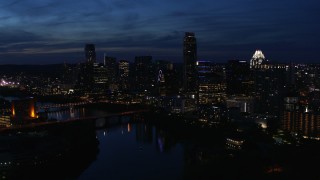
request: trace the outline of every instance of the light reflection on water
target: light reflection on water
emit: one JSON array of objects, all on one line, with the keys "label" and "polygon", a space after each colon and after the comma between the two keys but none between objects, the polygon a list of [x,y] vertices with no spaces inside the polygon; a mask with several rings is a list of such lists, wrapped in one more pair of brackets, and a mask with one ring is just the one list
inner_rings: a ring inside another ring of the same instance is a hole
[{"label": "light reflection on water", "polygon": [[[78,179],[133,179],[163,179],[181,179],[183,172],[184,156],[182,144],[177,144],[173,146],[169,146],[164,144],[165,139],[156,127],[152,125],[140,122],[141,123],[132,123],[132,117],[128,116],[114,117],[109,117],[108,122],[113,124],[119,120],[121,121],[121,125],[116,125],[109,128],[104,128],[96,131],[96,136],[99,142],[99,152],[96,157],[96,160],[91,163],[88,168],[84,170]],[[62,121],[68,119],[78,118],[92,116],[100,116],[105,115],[108,113],[84,108],[70,108],[58,111],[46,113],[48,120],[55,120]],[[105,123],[104,118],[96,120],[96,126],[104,127],[105,124],[101,125],[102,122]]]},{"label": "light reflection on water", "polygon": [[180,143],[173,146],[167,147],[167,151],[163,151],[164,145],[157,139],[164,139],[159,132],[154,126],[143,123],[133,123],[128,122],[119,126],[108,129],[98,130],[95,132],[99,141],[99,153],[95,161],[80,175],[79,179],[182,179],[184,159],[183,147]]},{"label": "light reflection on water", "polygon": [[55,120],[62,121],[70,119],[76,119],[86,117],[93,117],[91,116],[97,117],[101,117],[106,116],[110,113],[103,111],[98,110],[83,108],[85,107],[68,107],[70,108],[66,108],[54,111],[45,112],[41,112],[40,115],[44,117],[49,121],[51,120]]},{"label": "light reflection on water", "polygon": [[66,109],[57,111],[49,112],[45,113],[46,116],[49,121],[52,120],[56,120],[61,121],[69,119],[74,119],[84,117],[86,117],[87,113],[87,109],[83,108],[68,108]]}]

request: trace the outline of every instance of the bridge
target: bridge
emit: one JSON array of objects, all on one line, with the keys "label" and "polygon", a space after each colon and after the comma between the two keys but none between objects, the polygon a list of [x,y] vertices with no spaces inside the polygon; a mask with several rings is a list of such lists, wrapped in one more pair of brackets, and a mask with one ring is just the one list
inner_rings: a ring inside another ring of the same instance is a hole
[{"label": "bridge", "polygon": [[[20,125],[14,125],[7,127],[0,128],[0,133],[6,133],[24,131],[36,130],[40,128],[43,128],[57,126],[62,126],[65,124],[70,124],[80,122],[84,122],[89,121],[94,122],[99,119],[99,123],[96,123],[96,128],[102,128],[107,124],[105,123],[110,123],[110,119],[107,119],[114,116],[123,116],[141,113],[150,111],[146,109],[142,109],[140,110],[135,110],[122,112],[112,113],[106,115],[100,116],[92,116],[77,118],[72,118],[60,121],[44,121],[26,124]],[[120,122],[115,122],[118,123]]]},{"label": "bridge", "polygon": [[47,104],[49,105],[38,106],[38,109],[43,109],[58,108],[67,107],[78,106],[90,104],[93,104],[93,102],[77,102],[75,103],[56,104]]},{"label": "bridge", "polygon": [[[77,103],[72,103],[56,104],[50,104],[37,106],[37,109],[39,113],[40,109],[45,109],[43,110],[47,111],[51,108],[55,108],[72,107],[79,106],[83,105],[94,104],[94,102],[75,102]],[[0,109],[0,113],[10,113],[11,115],[12,111],[12,108],[11,107],[9,108],[2,108]]]}]

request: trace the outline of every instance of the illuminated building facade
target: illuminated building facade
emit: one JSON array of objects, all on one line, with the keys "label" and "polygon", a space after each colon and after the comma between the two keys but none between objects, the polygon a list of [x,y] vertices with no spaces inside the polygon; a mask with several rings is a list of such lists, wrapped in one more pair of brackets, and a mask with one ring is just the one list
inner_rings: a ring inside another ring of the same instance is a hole
[{"label": "illuminated building facade", "polygon": [[129,85],[129,78],[130,66],[129,61],[125,60],[120,60],[119,63],[118,67],[119,69],[118,68],[119,76],[119,89],[123,91],[126,90],[128,90],[130,86]]},{"label": "illuminated building facade", "polygon": [[226,97],[226,85],[222,72],[216,71],[216,69],[211,61],[197,61],[198,81],[198,104],[213,104],[217,103],[224,102]]},{"label": "illuminated building facade", "polygon": [[183,67],[183,87],[185,92],[189,93],[193,93],[197,92],[198,88],[197,73],[196,65],[197,57],[197,44],[195,36],[195,34],[191,32],[186,32],[183,41],[183,60],[184,58]]},{"label": "illuminated building facade", "polygon": [[307,104],[301,103],[300,99],[297,97],[288,97],[284,98],[284,110],[281,116],[281,128],[287,132],[296,133],[303,136],[307,138],[314,138],[319,139],[320,137],[320,113],[309,108]]},{"label": "illuminated building facade", "polygon": [[163,60],[159,60],[155,62],[157,77],[156,88],[158,89],[158,93],[157,94],[161,96],[170,96],[177,95],[179,90],[179,87],[181,87],[181,79],[179,82],[178,75],[176,69],[174,69],[174,65],[171,62]]},{"label": "illuminated building facade", "polygon": [[264,64],[266,60],[264,55],[261,50],[256,50],[253,56],[250,61],[250,68],[255,68],[255,67],[263,64],[263,62]]},{"label": "illuminated building facade", "polygon": [[237,151],[242,149],[243,147],[244,140],[238,137],[235,137],[231,138],[226,138],[226,148],[230,150],[235,150]]},{"label": "illuminated building facade", "polygon": [[107,89],[108,79],[108,72],[106,67],[101,63],[94,63],[93,66],[93,91],[92,93],[96,94],[100,94],[101,95],[105,93]]}]

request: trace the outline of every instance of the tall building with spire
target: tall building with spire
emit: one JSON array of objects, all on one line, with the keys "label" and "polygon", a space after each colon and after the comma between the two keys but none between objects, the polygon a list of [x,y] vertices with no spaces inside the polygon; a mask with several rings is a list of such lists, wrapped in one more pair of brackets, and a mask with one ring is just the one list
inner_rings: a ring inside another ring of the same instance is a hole
[{"label": "tall building with spire", "polygon": [[183,87],[185,92],[196,92],[198,87],[197,78],[197,70],[196,66],[197,56],[197,45],[196,41],[195,34],[191,32],[186,32],[184,37],[183,44],[183,56],[184,60],[183,69]]}]

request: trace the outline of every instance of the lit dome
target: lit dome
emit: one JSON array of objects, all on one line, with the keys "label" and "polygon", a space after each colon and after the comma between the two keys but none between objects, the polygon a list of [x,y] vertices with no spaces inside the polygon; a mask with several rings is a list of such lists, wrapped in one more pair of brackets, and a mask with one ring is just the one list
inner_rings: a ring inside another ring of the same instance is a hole
[{"label": "lit dome", "polygon": [[265,60],[265,57],[261,50],[256,50],[251,60],[250,61],[250,68],[251,68],[257,65],[261,65]]}]

